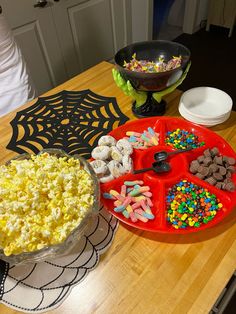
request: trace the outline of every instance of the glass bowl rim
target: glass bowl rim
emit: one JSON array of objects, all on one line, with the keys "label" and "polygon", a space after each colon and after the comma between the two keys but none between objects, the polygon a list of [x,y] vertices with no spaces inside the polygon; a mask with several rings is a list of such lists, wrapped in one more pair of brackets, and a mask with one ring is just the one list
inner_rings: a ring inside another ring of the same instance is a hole
[{"label": "glass bowl rim", "polygon": [[84,158],[78,154],[71,155],[65,152],[64,150],[55,148],[48,148],[40,150],[37,154],[24,153],[17,155],[5,162],[5,166],[9,164],[14,160],[29,159],[33,155],[40,155],[44,153],[47,153],[51,155],[58,155],[58,157],[62,157],[73,158],[77,159],[82,163],[83,167],[87,173],[89,173],[92,179],[94,188],[93,194],[94,196],[94,201],[89,210],[78,226],[74,228],[66,238],[61,243],[46,246],[41,249],[35,251],[29,252],[23,252],[18,254],[14,254],[7,256],[4,254],[3,249],[0,249],[0,259],[1,259],[9,263],[18,264],[25,264],[27,263],[43,261],[52,257],[56,257],[62,255],[67,251],[71,250],[73,246],[70,245],[74,238],[74,237],[82,235],[85,228],[88,220],[99,212],[100,196],[100,185],[97,177],[92,167],[88,161]]}]

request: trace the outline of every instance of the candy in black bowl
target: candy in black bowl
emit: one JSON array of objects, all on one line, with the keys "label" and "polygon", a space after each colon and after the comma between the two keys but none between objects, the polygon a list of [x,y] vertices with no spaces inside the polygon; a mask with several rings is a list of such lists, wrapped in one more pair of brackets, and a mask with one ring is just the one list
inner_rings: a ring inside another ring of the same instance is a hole
[{"label": "candy in black bowl", "polygon": [[[178,80],[182,75],[188,64],[190,60],[190,52],[188,48],[178,43],[170,41],[162,40],[155,40],[153,41],[138,42],[127,46],[118,51],[115,56],[115,61],[117,69],[125,80],[128,81],[129,80],[135,90],[144,91],[152,92],[161,91],[169,87],[178,81]],[[181,63],[179,67],[167,71],[161,72],[156,72],[150,73],[133,71],[125,68],[124,63],[128,63],[131,61],[134,54],[136,54],[136,60],[143,60],[152,61],[158,64],[161,58],[166,63],[174,57],[181,57]]]}]

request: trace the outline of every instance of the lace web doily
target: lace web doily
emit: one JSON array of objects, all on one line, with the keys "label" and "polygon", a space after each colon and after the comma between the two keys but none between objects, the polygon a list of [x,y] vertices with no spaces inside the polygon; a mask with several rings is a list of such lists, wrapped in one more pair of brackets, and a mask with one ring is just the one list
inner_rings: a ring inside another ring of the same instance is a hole
[{"label": "lace web doily", "polygon": [[98,216],[94,219],[92,224],[89,229],[72,252],[67,256],[44,262],[28,265],[12,266],[0,260],[0,299],[3,304],[17,310],[29,313],[42,313],[59,306],[68,295],[73,287],[81,282],[91,270],[95,268],[99,261],[99,257],[109,248],[112,242],[118,225],[118,221],[102,207]]}]

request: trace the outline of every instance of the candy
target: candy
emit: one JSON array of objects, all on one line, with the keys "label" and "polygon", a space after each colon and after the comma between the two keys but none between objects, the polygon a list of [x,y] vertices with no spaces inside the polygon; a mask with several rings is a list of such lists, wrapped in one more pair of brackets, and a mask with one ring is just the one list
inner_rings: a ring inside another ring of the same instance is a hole
[{"label": "candy", "polygon": [[130,218],[133,223],[134,221],[134,223],[138,221],[138,220],[134,212],[130,212]]},{"label": "candy", "polygon": [[98,177],[101,183],[106,183],[111,181],[123,175],[123,174],[132,172],[133,168],[133,161],[130,155],[132,154],[133,150],[132,146],[128,140],[129,138],[126,139],[124,138],[117,141],[116,139],[109,135],[106,135],[101,137],[98,141],[98,146],[92,150],[91,155],[94,160],[90,162],[90,163]]},{"label": "candy", "polygon": [[182,130],[178,128],[178,129],[171,131],[167,132],[165,142],[166,144],[171,146],[174,148],[178,149],[195,148],[202,146],[206,143],[202,142],[199,142],[198,137],[198,136],[185,130]]},{"label": "candy", "polygon": [[133,212],[133,210],[131,206],[132,205],[128,205],[127,204],[126,209],[130,215],[131,212]]},{"label": "candy", "polygon": [[137,180],[135,181],[126,181],[125,180],[124,185],[129,186],[133,186],[138,184],[142,185],[143,183],[143,181],[141,180]]},{"label": "candy", "polygon": [[151,189],[147,186],[143,186],[145,187],[141,187],[135,188],[130,192],[129,193],[130,196],[135,196],[141,194],[142,192],[146,192],[150,190]]},{"label": "candy", "polygon": [[217,147],[211,149],[207,149],[202,153],[204,154],[200,156],[195,160],[190,163],[190,169],[189,167],[190,172],[199,178],[206,181],[208,183],[215,186],[220,189],[230,191],[235,191],[235,185],[231,179],[232,173],[236,172],[235,171],[235,159],[231,157],[223,156],[225,155],[219,155],[219,151]]},{"label": "candy", "polygon": [[146,200],[146,197],[141,195],[139,195],[135,197],[132,197],[132,201],[135,202],[140,202],[142,200]]},{"label": "candy", "polygon": [[126,196],[122,205],[126,208],[131,202],[132,201],[132,197],[131,196],[127,196],[127,198]]},{"label": "candy", "polygon": [[139,208],[140,208],[141,204],[141,202],[136,202],[131,205],[131,206],[133,210]]},{"label": "candy", "polygon": [[144,196],[151,197],[152,197],[152,193],[150,192],[144,192],[142,193]]},{"label": "candy", "polygon": [[114,137],[113,139],[113,137],[109,135],[104,135],[106,136],[101,136],[98,141],[98,146],[107,146],[111,147],[116,145],[116,141]]},{"label": "candy", "polygon": [[128,141],[133,147],[133,148],[142,150],[152,146],[158,145],[159,143],[159,133],[157,133],[150,127],[148,127],[148,129],[143,131],[143,133],[140,133],[132,131],[128,131],[127,130],[126,135],[129,136]]},{"label": "candy", "polygon": [[145,218],[144,216],[137,213],[136,214],[137,219],[139,219],[141,221],[146,223],[147,221],[148,223],[148,218]]},{"label": "candy", "polygon": [[116,146],[123,156],[124,155],[131,155],[133,153],[133,149],[132,146],[128,140],[124,139],[121,139],[117,141]]},{"label": "candy", "polygon": [[214,159],[214,163],[218,164],[219,165],[223,165],[223,156],[215,156]]},{"label": "candy", "polygon": [[225,159],[226,163],[228,163],[230,166],[235,165],[236,162],[234,158],[227,157],[226,161]]},{"label": "candy", "polygon": [[111,175],[115,178],[117,178],[123,175],[126,171],[122,164],[115,160],[110,160],[112,161],[108,162],[107,166],[109,170]]},{"label": "candy", "polygon": [[126,185],[122,185],[121,190],[121,196],[125,197],[127,189]]},{"label": "candy", "polygon": [[110,173],[106,174],[102,177],[100,178],[99,179],[101,183],[105,183],[110,182],[110,181],[115,179],[113,175]]},{"label": "candy", "polygon": [[150,198],[147,198],[147,203],[151,208],[153,205],[153,204]]},{"label": "candy", "polygon": [[114,147],[111,147],[111,158],[116,161],[121,162],[123,157],[123,156],[119,150],[116,146],[112,146]]},{"label": "candy", "polygon": [[206,149],[203,154],[205,157],[211,157],[211,154],[210,149]]},{"label": "candy", "polygon": [[212,220],[216,215],[219,210],[223,209],[223,204],[221,204],[214,194],[212,194],[206,189],[186,180],[182,180],[172,187],[169,191],[167,197],[167,220],[175,229],[191,227],[199,227],[203,224],[205,224]]},{"label": "candy", "polygon": [[115,199],[115,197],[109,193],[103,193],[103,197],[106,199]]},{"label": "candy", "polygon": [[124,201],[124,197],[120,195],[117,191],[113,190],[110,190],[109,194],[110,194],[117,199],[121,201]]},{"label": "candy", "polygon": [[125,206],[121,205],[122,206],[115,207],[114,210],[116,212],[122,212],[127,208]]},{"label": "candy", "polygon": [[149,205],[146,204],[144,200],[143,199],[140,203],[142,208],[146,211],[150,211],[150,209]]},{"label": "candy", "polygon": [[97,146],[99,147],[95,147],[92,151],[91,154],[92,158],[96,160],[100,160],[104,161],[108,159],[110,157],[111,151],[109,146]]},{"label": "candy", "polygon": [[212,163],[212,159],[209,155],[209,157],[207,157],[203,160],[203,164],[206,166],[208,166]]},{"label": "candy", "polygon": [[[122,205],[122,200],[118,200],[118,199],[114,201],[114,205],[117,207],[120,207],[118,206]],[[114,199],[115,199],[115,198],[114,197]]]},{"label": "candy", "polygon": [[106,161],[100,160],[94,160],[90,162],[90,165],[93,167],[94,171],[99,178],[104,176],[108,170],[107,166],[105,162]]},{"label": "candy", "polygon": [[147,143],[150,142],[150,138],[145,135],[146,134],[142,134],[141,137],[141,139],[143,139],[145,143],[146,140]]},{"label": "candy", "polygon": [[[151,208],[153,204],[150,198],[153,193],[149,192],[150,188],[149,186],[143,186],[143,181],[139,180],[133,181],[125,181],[121,188],[121,193],[115,190],[110,190],[108,194],[107,192],[103,193],[103,197],[107,199],[114,199],[114,211],[118,213],[122,213],[127,219],[131,219],[132,222],[136,222],[139,220],[145,223],[156,218],[152,212]],[[144,193],[151,193],[145,196],[144,197]],[[130,186],[130,188],[126,188],[126,186]]]},{"label": "candy", "polygon": [[145,212],[143,214],[144,217],[150,220],[153,220],[155,218],[153,214]]},{"label": "candy", "polygon": [[219,172],[222,176],[226,175],[227,171],[227,169],[225,167],[221,166],[219,166]]},{"label": "candy", "polygon": [[206,179],[205,180],[205,181],[212,185],[214,185],[218,182],[217,181],[214,177],[210,177]]},{"label": "candy", "polygon": [[126,218],[128,219],[130,215],[127,210],[123,210],[122,213],[125,217]]},{"label": "candy", "polygon": [[128,62],[124,61],[124,68],[131,71],[147,73],[154,73],[163,72],[175,69],[181,66],[181,56],[177,57],[175,56],[167,62],[165,62],[163,58],[159,56],[158,62],[154,61],[144,60],[137,60],[136,57],[136,53],[134,53],[130,62]]},{"label": "candy", "polygon": [[148,131],[150,135],[151,134],[153,136],[157,135],[156,134],[154,130],[150,127],[148,127]]},{"label": "candy", "polygon": [[230,182],[226,184],[223,186],[223,190],[224,189],[228,191],[233,192],[235,190],[235,186],[233,182]]},{"label": "candy", "polygon": [[124,168],[126,173],[133,171],[133,162],[130,156],[129,155],[125,155],[122,157],[122,161],[123,167]]}]

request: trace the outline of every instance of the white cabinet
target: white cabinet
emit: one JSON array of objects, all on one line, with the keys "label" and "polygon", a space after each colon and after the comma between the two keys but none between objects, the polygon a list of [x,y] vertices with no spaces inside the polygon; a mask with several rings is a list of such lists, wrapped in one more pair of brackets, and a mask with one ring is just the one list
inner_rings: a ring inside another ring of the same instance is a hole
[{"label": "white cabinet", "polygon": [[131,0],[71,0],[49,1],[42,7],[33,7],[38,1],[28,0],[3,0],[1,3],[3,13],[7,19],[20,46],[29,68],[33,79],[37,89],[40,94],[65,81],[73,76],[103,60],[111,60],[118,49],[130,43],[132,39],[131,10]]},{"label": "white cabinet", "polygon": [[52,18],[51,7],[37,8],[34,7],[35,1],[23,0],[19,1],[15,0],[7,1],[9,0],[1,1],[2,11],[11,27],[16,39],[20,46],[29,68],[34,82],[39,93],[41,93],[51,88],[57,84],[66,80],[67,77],[64,64],[62,61],[62,56],[56,30]]},{"label": "white cabinet", "polygon": [[65,1],[61,1],[52,7],[53,16],[58,34],[58,39],[60,43],[67,70],[69,75],[73,75],[90,67],[103,60],[111,60],[117,50],[131,42],[131,26],[129,21],[130,9],[130,1],[110,0],[92,0],[88,1],[70,0]]}]

